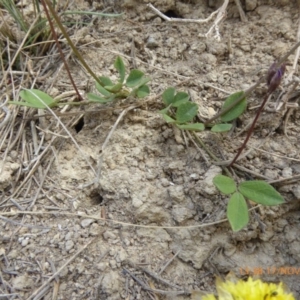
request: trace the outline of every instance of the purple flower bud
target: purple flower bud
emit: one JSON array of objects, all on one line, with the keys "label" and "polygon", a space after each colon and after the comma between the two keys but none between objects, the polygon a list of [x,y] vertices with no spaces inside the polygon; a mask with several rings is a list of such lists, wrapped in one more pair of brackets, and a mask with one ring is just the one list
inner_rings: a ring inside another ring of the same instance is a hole
[{"label": "purple flower bud", "polygon": [[276,63],[277,62],[273,63],[269,69],[267,76],[268,93],[270,94],[275,91],[280,84],[280,83],[285,72],[286,65],[284,64],[283,64],[278,68],[276,67]]}]

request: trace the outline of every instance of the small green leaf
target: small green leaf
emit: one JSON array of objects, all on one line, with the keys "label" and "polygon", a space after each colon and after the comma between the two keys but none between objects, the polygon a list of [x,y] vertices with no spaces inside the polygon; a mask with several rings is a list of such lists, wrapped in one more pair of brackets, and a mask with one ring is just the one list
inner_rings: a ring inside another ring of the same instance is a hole
[{"label": "small green leaf", "polygon": [[107,97],[111,95],[112,94],[108,91],[102,86],[97,82],[96,83],[96,88],[102,95]]},{"label": "small green leaf", "polygon": [[174,103],[175,88],[171,87],[167,88],[163,93],[162,96],[164,104],[167,106],[173,103]]},{"label": "small green leaf", "polygon": [[229,131],[232,127],[232,124],[218,124],[214,125],[211,129],[212,132],[216,132],[218,133],[225,132]]},{"label": "small green leaf", "polygon": [[247,204],[242,194],[238,192],[237,192],[233,194],[229,200],[227,208],[227,217],[231,226],[233,231],[238,231],[242,229],[248,224],[249,220],[249,216]]},{"label": "small green leaf", "polygon": [[163,114],[163,117],[167,123],[174,123],[177,121],[175,120],[167,115],[168,114]]},{"label": "small green leaf", "polygon": [[198,105],[195,103],[189,102],[185,102],[178,106],[176,113],[176,121],[179,123],[185,123],[191,121],[197,115],[198,109]]},{"label": "small green leaf", "polygon": [[189,101],[189,95],[187,93],[183,92],[178,92],[175,96],[173,104],[174,107],[178,107],[181,104]]},{"label": "small green leaf", "polygon": [[176,126],[181,129],[186,130],[199,131],[203,131],[205,128],[204,124],[200,123],[193,123],[189,124],[177,124]]},{"label": "small green leaf", "polygon": [[236,185],[235,181],[231,178],[227,176],[221,175],[217,175],[213,178],[213,182],[219,191],[226,195],[236,192]]},{"label": "small green leaf", "polygon": [[[247,102],[245,96],[239,103],[230,110],[221,116],[221,120],[224,122],[228,122],[233,120],[239,117],[245,110],[247,106]],[[238,99],[244,95],[244,91],[240,91],[230,95],[225,101],[223,105],[222,110],[226,109],[228,107]]]},{"label": "small green leaf", "polygon": [[263,205],[270,206],[278,205],[284,203],[284,198],[269,184],[263,181],[255,180],[251,181],[247,181],[243,182],[239,185],[238,190],[247,198],[255,202]]},{"label": "small green leaf", "polygon": [[22,104],[22,102],[17,102],[21,105],[23,105],[28,106],[40,109],[44,109],[48,107],[54,107],[56,104],[56,102],[52,97],[45,93],[39,90],[35,89],[28,89],[20,92],[20,97],[28,103],[26,104]]},{"label": "small green leaf", "polygon": [[126,86],[131,87],[131,88],[135,87],[140,84],[141,81],[144,76],[144,73],[141,71],[136,69],[132,69],[134,70],[131,70],[129,76],[127,78],[126,82]]},{"label": "small green leaf", "polygon": [[112,101],[113,99],[112,97],[108,98],[104,98],[100,96],[93,93],[89,93],[88,92],[87,97],[89,101],[89,102],[102,103],[107,103]]},{"label": "small green leaf", "polygon": [[138,98],[143,98],[149,95],[150,91],[149,86],[147,85],[143,85],[139,87],[136,92]]},{"label": "small green leaf", "polygon": [[125,66],[123,61],[121,57],[118,56],[114,64],[114,66],[117,70],[119,72],[120,78],[119,82],[122,83],[124,82],[125,76]]},{"label": "small green leaf", "polygon": [[148,83],[151,79],[149,77],[143,76],[140,80],[134,87],[135,93],[137,90],[137,89],[144,85],[146,85],[146,83]]},{"label": "small green leaf", "polygon": [[101,82],[103,86],[113,86],[114,84],[109,77],[101,76],[100,75],[99,79]]},{"label": "small green leaf", "polygon": [[105,89],[110,92],[115,93],[119,92],[122,88],[123,86],[123,84],[119,82],[119,83],[116,84],[112,86],[104,86],[104,90]]}]

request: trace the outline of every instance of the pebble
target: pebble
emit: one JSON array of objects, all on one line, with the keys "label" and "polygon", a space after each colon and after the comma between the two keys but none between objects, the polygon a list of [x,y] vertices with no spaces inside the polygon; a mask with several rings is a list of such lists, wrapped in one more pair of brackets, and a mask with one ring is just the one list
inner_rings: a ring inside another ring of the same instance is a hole
[{"label": "pebble", "polygon": [[124,237],[123,241],[126,246],[129,246],[131,243],[129,239],[125,238]]},{"label": "pebble", "polygon": [[104,271],[107,267],[107,263],[103,262],[101,262],[97,264],[97,269],[101,271]]},{"label": "pebble", "polygon": [[214,184],[213,183],[213,179],[216,175],[221,174],[222,171],[220,167],[216,166],[211,166],[205,174],[204,180],[201,183],[201,189],[206,193],[209,195],[213,195],[217,193],[218,193],[216,188]]},{"label": "pebble", "polygon": [[72,238],[73,234],[73,232],[68,232],[65,236],[65,240],[70,240]]},{"label": "pebble", "polygon": [[23,239],[21,243],[22,247],[24,247],[28,245],[29,243],[29,238],[24,238],[26,239]]},{"label": "pebble", "polygon": [[277,172],[273,172],[275,171],[270,169],[265,169],[264,174],[265,176],[271,179],[275,179],[277,175]]},{"label": "pebble", "polygon": [[12,284],[13,288],[17,290],[21,290],[32,287],[34,284],[33,280],[28,276],[26,275],[23,275],[16,277],[12,279]]},{"label": "pebble", "polygon": [[117,236],[112,232],[107,230],[107,232],[106,230],[103,234],[103,238],[106,240],[111,239],[113,239],[113,240],[117,238]]},{"label": "pebble", "polygon": [[293,174],[292,168],[288,167],[287,167],[283,169],[282,172],[282,176],[286,178],[288,177],[292,177],[292,172]]},{"label": "pebble", "polygon": [[158,43],[157,42],[154,38],[153,36],[149,36],[147,40],[146,47],[150,49],[154,49],[154,48],[158,47]]},{"label": "pebble", "polygon": [[96,221],[93,219],[83,219],[81,222],[81,226],[84,228],[88,227],[90,225],[94,222]]},{"label": "pebble", "polygon": [[296,199],[299,200],[300,198],[300,186],[298,185],[296,186],[292,189],[292,192]]},{"label": "pebble", "polygon": [[247,0],[245,1],[246,11],[250,11],[254,10],[257,6],[257,0]]},{"label": "pebble", "polygon": [[93,223],[90,228],[89,234],[92,236],[96,236],[99,232],[99,225],[97,223]]},{"label": "pebble", "polygon": [[7,257],[10,259],[16,259],[18,257],[19,253],[20,252],[15,249],[14,249],[8,253]]},{"label": "pebble", "polygon": [[200,178],[198,174],[194,173],[190,175],[190,178],[194,180],[199,180],[199,178]]},{"label": "pebble", "polygon": [[168,187],[170,184],[167,178],[163,178],[159,181],[161,181],[161,185],[164,187]]},{"label": "pebble", "polygon": [[110,266],[112,269],[116,269],[117,268],[117,264],[115,260],[110,260],[109,262]]},{"label": "pebble", "polygon": [[74,246],[74,242],[72,240],[68,240],[65,244],[65,249],[66,251],[70,251]]}]

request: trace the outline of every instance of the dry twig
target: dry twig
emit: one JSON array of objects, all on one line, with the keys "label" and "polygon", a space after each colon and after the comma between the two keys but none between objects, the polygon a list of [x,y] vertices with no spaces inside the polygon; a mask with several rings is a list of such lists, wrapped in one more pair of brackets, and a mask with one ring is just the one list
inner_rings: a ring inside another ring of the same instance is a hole
[{"label": "dry twig", "polygon": [[224,0],[224,2],[222,6],[211,14],[208,18],[204,19],[188,19],[170,18],[165,15],[162,13],[156,8],[151,4],[147,4],[147,6],[159,16],[165,20],[169,22],[182,23],[196,23],[201,24],[209,22],[216,15],[217,15],[215,20],[213,24],[205,35],[199,34],[199,36],[203,36],[207,38],[211,33],[214,29],[216,33],[214,37],[218,40],[222,39],[221,38],[219,31],[219,25],[226,15],[226,9],[228,5],[229,1],[230,0]]}]

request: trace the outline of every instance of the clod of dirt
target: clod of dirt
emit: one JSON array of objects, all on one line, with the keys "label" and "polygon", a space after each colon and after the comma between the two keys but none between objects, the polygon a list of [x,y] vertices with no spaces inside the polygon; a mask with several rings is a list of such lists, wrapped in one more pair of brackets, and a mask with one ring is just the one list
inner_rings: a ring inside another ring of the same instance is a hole
[{"label": "clod of dirt", "polygon": [[0,171],[1,169],[0,178],[0,190],[3,190],[7,188],[13,181],[13,173],[20,168],[20,164],[19,163],[11,162],[5,162],[5,164],[4,165],[2,161],[0,164]]},{"label": "clod of dirt", "polygon": [[22,290],[30,288],[34,285],[33,279],[30,276],[26,275],[22,275],[15,277],[12,281],[12,285],[14,289],[18,290]]}]

